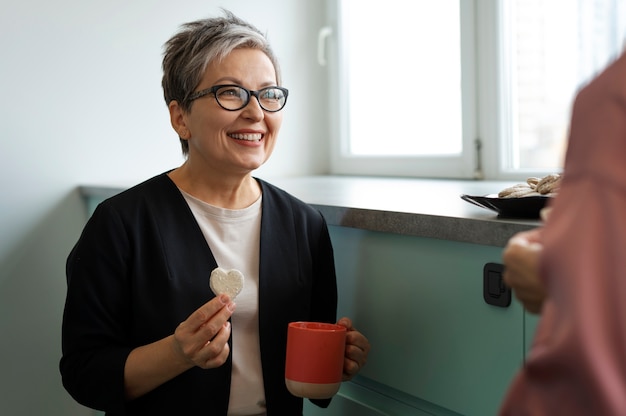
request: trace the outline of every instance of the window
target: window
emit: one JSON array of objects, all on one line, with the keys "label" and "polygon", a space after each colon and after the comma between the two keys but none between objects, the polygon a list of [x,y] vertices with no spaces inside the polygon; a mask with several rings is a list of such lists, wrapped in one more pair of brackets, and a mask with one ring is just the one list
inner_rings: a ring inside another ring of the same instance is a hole
[{"label": "window", "polygon": [[[349,150],[351,154],[364,156],[383,155],[395,156],[412,155],[449,155],[461,153],[461,80],[459,7],[458,0],[446,0],[429,3],[428,13],[398,13],[399,7],[407,0],[390,0],[386,8],[351,7],[346,1],[343,22],[348,27],[345,52],[348,64],[346,80],[349,103],[348,112],[349,134],[359,140],[349,140]],[[405,122],[394,121],[400,109],[410,109],[412,122],[417,124],[417,129]],[[378,22],[394,22],[381,31]],[[415,38],[424,40],[434,38],[439,41],[413,42]],[[362,123],[361,115],[367,115],[368,123]],[[385,137],[384,146],[380,145],[380,137]],[[402,65],[397,64],[397,57],[402,57]]]},{"label": "window", "polygon": [[626,2],[622,0],[517,0],[503,2],[502,19],[503,54],[506,58],[501,63],[504,72],[509,74],[507,81],[502,87],[502,103],[507,106],[510,118],[505,120],[501,134],[506,141],[502,147],[505,151],[501,155],[501,170],[510,172],[521,171],[541,171],[554,170],[562,164],[566,147],[571,105],[576,91],[620,51],[626,23],[624,19]]},{"label": "window", "polygon": [[560,170],[566,141],[570,106],[576,90],[619,52],[626,30],[626,0],[451,0],[428,1],[424,0],[331,0],[331,9],[336,22],[334,52],[329,54],[329,69],[333,75],[331,112],[334,116],[332,173],[459,178],[509,179],[533,175],[538,176]]}]

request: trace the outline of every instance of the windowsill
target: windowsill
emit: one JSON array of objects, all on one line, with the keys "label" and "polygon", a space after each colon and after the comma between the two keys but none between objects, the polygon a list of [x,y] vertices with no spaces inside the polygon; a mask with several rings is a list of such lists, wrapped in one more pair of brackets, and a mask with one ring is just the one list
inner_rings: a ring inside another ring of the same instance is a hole
[{"label": "windowsill", "polygon": [[[356,228],[366,230],[503,247],[514,233],[540,226],[540,220],[499,219],[496,213],[473,205],[461,199],[460,194],[479,195],[492,194],[516,182],[393,178],[337,176],[309,176],[269,180],[270,182],[320,210],[330,225]],[[81,186],[81,192],[85,198],[105,198],[122,191],[123,187],[97,186]]]}]

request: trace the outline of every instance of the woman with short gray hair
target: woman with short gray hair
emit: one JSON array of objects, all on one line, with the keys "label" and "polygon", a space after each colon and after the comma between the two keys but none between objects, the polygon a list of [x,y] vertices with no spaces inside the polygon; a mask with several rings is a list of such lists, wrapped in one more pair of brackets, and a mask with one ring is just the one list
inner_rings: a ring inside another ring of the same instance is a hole
[{"label": "woman with short gray hair", "polygon": [[[104,201],[96,209],[67,260],[68,288],[63,322],[61,371],[65,388],[78,402],[111,415],[302,415],[303,401],[288,392],[284,381],[287,327],[293,321],[335,322],[347,328],[343,380],[349,380],[365,365],[370,346],[367,338],[353,328],[350,318],[336,320],[337,292],[333,251],[325,219],[318,211],[275,186],[252,176],[252,172],[266,162],[274,149],[289,91],[282,86],[277,61],[261,31],[226,11],[225,16],[188,23],[165,44],[162,84],[172,126],[180,140],[186,160],[177,168],[169,170]],[[238,279],[217,286],[212,277],[234,276]],[[311,400],[324,408],[331,400]]]}]

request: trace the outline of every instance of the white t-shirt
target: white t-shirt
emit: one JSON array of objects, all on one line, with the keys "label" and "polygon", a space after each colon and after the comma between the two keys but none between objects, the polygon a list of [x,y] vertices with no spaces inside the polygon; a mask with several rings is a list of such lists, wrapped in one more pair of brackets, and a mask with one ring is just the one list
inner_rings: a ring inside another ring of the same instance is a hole
[{"label": "white t-shirt", "polygon": [[[193,213],[219,266],[224,269],[238,269],[244,276],[244,284],[241,292],[235,300],[237,306],[231,318],[232,328],[232,360],[233,364],[228,415],[234,416],[253,415],[265,415],[266,410],[259,342],[258,309],[259,260],[260,242],[261,210],[262,196],[249,207],[238,210],[225,209],[210,205],[186,193],[181,191]],[[211,271],[207,271],[207,288],[209,284],[208,279]]]}]

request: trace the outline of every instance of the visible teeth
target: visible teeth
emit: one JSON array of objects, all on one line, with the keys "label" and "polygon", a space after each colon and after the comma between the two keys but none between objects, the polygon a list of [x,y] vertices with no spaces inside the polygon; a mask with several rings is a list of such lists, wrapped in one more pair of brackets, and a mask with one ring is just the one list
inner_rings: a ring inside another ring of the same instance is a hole
[{"label": "visible teeth", "polygon": [[250,141],[257,141],[261,140],[263,134],[257,133],[253,134],[230,134],[229,136],[235,139]]}]

